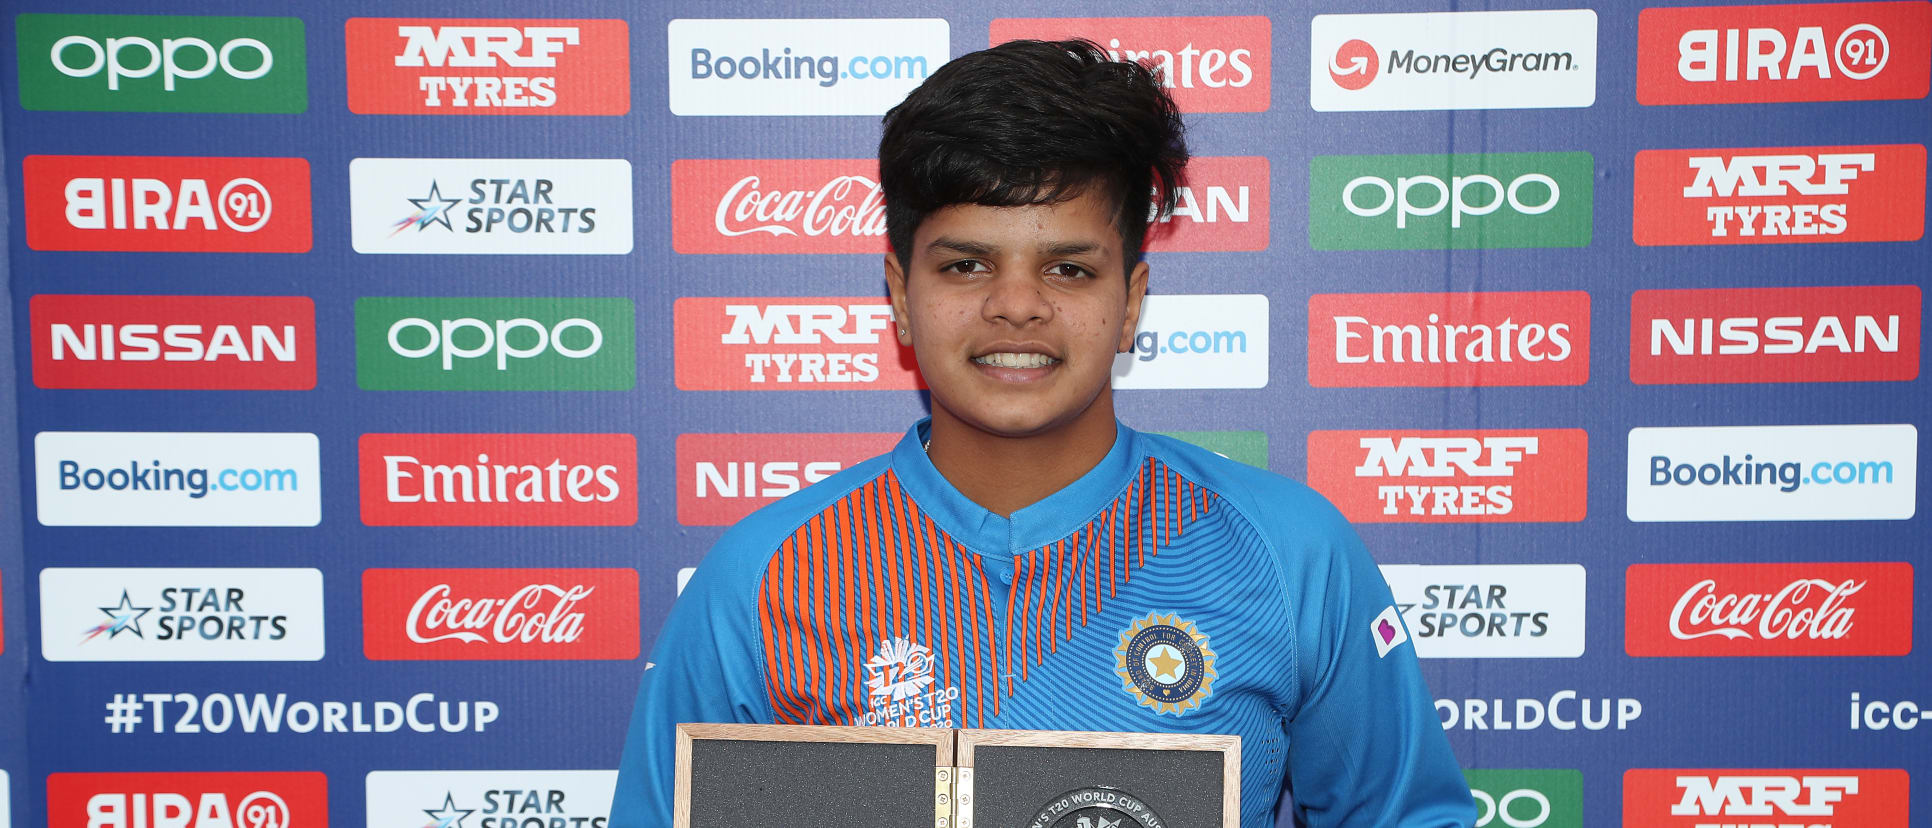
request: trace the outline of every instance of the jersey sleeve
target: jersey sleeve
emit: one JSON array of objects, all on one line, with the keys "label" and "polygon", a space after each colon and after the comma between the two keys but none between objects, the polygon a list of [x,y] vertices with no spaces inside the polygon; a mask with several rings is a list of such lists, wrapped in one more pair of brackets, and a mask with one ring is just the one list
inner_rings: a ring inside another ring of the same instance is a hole
[{"label": "jersey sleeve", "polygon": [[759,575],[742,571],[725,547],[733,538],[728,534],[705,560],[674,605],[654,645],[639,688],[623,749],[608,828],[664,828],[671,825],[675,791],[675,754],[678,724],[691,722],[742,723],[774,721],[765,691],[763,655],[755,597]]},{"label": "jersey sleeve", "polygon": [[1391,591],[1353,529],[1330,505],[1311,493],[1312,508],[1292,510],[1303,518],[1289,535],[1276,534],[1277,548],[1282,551],[1296,639],[1299,704],[1289,717],[1289,787],[1298,822],[1309,826],[1431,828],[1460,828],[1474,824],[1476,812],[1466,781],[1450,749]]}]

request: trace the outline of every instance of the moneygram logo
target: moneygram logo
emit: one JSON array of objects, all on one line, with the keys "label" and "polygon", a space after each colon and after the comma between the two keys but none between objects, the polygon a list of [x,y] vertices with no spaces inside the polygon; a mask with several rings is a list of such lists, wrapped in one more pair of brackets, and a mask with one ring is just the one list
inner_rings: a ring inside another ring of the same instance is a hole
[{"label": "moneygram logo", "polygon": [[637,574],[633,569],[368,569],[363,572],[364,655],[371,660],[502,660],[633,659],[639,654]]},{"label": "moneygram logo", "polygon": [[349,109],[359,114],[548,115],[624,115],[630,110],[630,78],[628,24],[621,20],[598,20],[351,18],[345,24]]},{"label": "moneygram logo", "polygon": [[30,299],[35,386],[41,388],[308,390],[315,386],[314,304],[306,297],[106,296],[41,294]]},{"label": "moneygram logo", "polygon": [[1908,823],[1909,777],[1905,770],[1893,769],[1632,769],[1625,771],[1623,783],[1623,825],[1627,828],[1708,828],[1712,825],[1803,825],[1809,828],[1905,828]]},{"label": "moneygram logo", "polygon": [[217,661],[318,661],[325,655],[323,583],[319,569],[306,568],[46,568],[40,574],[41,655],[50,661],[130,662]]},{"label": "moneygram logo", "polygon": [[416,298],[366,297],[356,300],[356,342],[358,386],[365,390],[629,390],[635,385],[635,311],[630,299],[562,298]]},{"label": "moneygram logo", "polygon": [[1577,658],[1585,649],[1586,574],[1583,566],[1571,564],[1539,565],[1385,565],[1380,568],[1393,593],[1420,658]]},{"label": "moneygram logo", "polygon": [[373,825],[445,825],[451,828],[513,828],[551,826],[574,828],[605,828],[616,784],[616,770],[484,770],[480,771],[372,771],[365,776],[367,822]]},{"label": "moneygram logo", "polygon": [[1265,388],[1269,378],[1269,304],[1265,294],[1229,295],[1162,295],[1145,297],[1132,347],[1114,359],[1113,387],[1117,389],[1170,389]]},{"label": "moneygram logo", "polygon": [[315,526],[320,520],[319,445],[313,433],[123,432],[46,432],[35,434],[35,476],[38,520],[45,526]]},{"label": "moneygram logo", "polygon": [[866,433],[716,434],[688,433],[676,437],[678,523],[688,526],[728,526],[762,507],[869,458],[889,452],[902,435],[893,433]]},{"label": "moneygram logo", "polygon": [[880,297],[682,297],[673,304],[675,381],[681,390],[800,390],[903,389],[924,388],[911,349],[898,344],[890,305]]},{"label": "moneygram logo", "polygon": [[1311,22],[1310,105],[1317,111],[1445,110],[1589,107],[1596,100],[1597,16],[1592,10],[1532,11],[1316,15]]},{"label": "moneygram logo", "polygon": [[1316,294],[1310,298],[1308,331],[1309,383],[1315,387],[1459,387],[1586,384],[1589,376],[1590,299],[1584,291],[1403,294]]},{"label": "moneygram logo", "polygon": [[1313,431],[1308,437],[1308,483],[1329,498],[1353,522],[1576,522],[1586,516],[1588,438],[1582,429],[1543,429],[1537,430],[1375,431]]},{"label": "moneygram logo", "polygon": [[669,22],[669,108],[675,115],[883,115],[950,57],[949,25],[944,19],[679,19]]},{"label": "moneygram logo", "polygon": [[1319,250],[1528,248],[1588,246],[1592,235],[1594,160],[1587,152],[1427,155],[1317,156],[1312,159],[1309,198],[1311,245]]},{"label": "moneygram logo", "polygon": [[1636,290],[1631,301],[1630,361],[1633,384],[1891,381],[1909,381],[1919,377],[1921,290],[1913,285],[1888,286],[1658,290]]},{"label": "moneygram logo", "polygon": [[1926,182],[1926,150],[1921,144],[1895,145],[1698,150],[1644,150],[1636,156],[1633,237],[1639,245],[1763,244],[1866,241],[1914,241],[1923,237]]},{"label": "moneygram logo", "polygon": [[361,254],[623,254],[632,251],[632,170],[628,161],[615,159],[447,159],[357,158],[350,165],[353,247]]},{"label": "moneygram logo", "polygon": [[21,14],[15,18],[21,106],[26,110],[245,113],[302,113],[307,107],[305,36],[302,20],[291,17],[243,17],[51,14]]},{"label": "moneygram logo", "polygon": [[190,825],[200,828],[311,828],[328,824],[326,776],[319,772],[198,772],[100,773],[52,773],[47,776],[47,825],[51,828],[133,828]]},{"label": "moneygram logo", "polygon": [[1722,427],[1635,428],[1630,431],[1627,460],[1627,514],[1631,521],[1900,520],[1912,518],[1916,507],[1917,430],[1912,424]]},{"label": "moneygram logo", "polygon": [[301,253],[312,248],[308,161],[297,158],[246,158],[29,155],[22,161],[28,247],[45,251],[222,252]]},{"label": "moneygram logo", "polygon": [[1707,564],[1631,565],[1626,572],[1626,651],[1634,656],[1902,656],[1912,649],[1913,567],[1907,563],[1782,563],[1778,564]]},{"label": "moneygram logo", "polygon": [[370,434],[363,434],[358,442],[361,513],[365,526],[630,526],[637,521],[637,456],[634,436],[625,434]]},{"label": "moneygram logo", "polygon": [[725,253],[882,253],[886,251],[883,195],[879,188],[876,159],[680,159],[672,162],[672,241],[677,252],[688,254]]},{"label": "moneygram logo", "polygon": [[1474,828],[1582,828],[1582,773],[1577,770],[1463,770],[1465,777],[1476,803],[1478,813]]},{"label": "moneygram logo", "polygon": [[1932,4],[1921,2],[1861,2],[1763,6],[1645,8],[1639,15],[1636,96],[1645,105],[1716,104],[1924,98],[1928,91],[1928,67],[1932,67]]},{"label": "moneygram logo", "polygon": [[1156,70],[1179,107],[1186,112],[1259,112],[1268,110],[1271,97],[1272,21],[1266,16],[1230,17],[1050,18],[1001,18],[992,20],[989,32],[989,46],[1020,39],[1057,40],[1084,38],[1101,45],[1112,60],[1137,62]]}]

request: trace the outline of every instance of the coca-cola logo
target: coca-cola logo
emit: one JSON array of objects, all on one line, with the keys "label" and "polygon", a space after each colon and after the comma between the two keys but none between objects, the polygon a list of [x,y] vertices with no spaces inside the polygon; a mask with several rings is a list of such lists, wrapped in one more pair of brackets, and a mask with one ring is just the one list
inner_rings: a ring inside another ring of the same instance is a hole
[{"label": "coca-cola logo", "polygon": [[[472,643],[493,640],[498,643],[521,642],[568,643],[576,641],[582,632],[584,613],[572,611],[578,602],[589,596],[595,589],[577,585],[565,589],[551,584],[528,584],[505,599],[479,598],[452,598],[449,584],[438,584],[423,593],[412,606],[408,616],[407,633],[411,640],[420,643],[454,640]],[[473,630],[487,630],[488,638]]]},{"label": "coca-cola logo", "polygon": [[884,202],[875,159],[679,159],[671,167],[672,233],[674,249],[683,254],[760,254],[879,253],[886,252]]},{"label": "coca-cola logo", "polygon": [[378,660],[412,660],[633,659],[640,651],[639,596],[636,570],[627,569],[368,569],[363,574],[363,633],[365,656]]},{"label": "coca-cola logo", "polygon": [[1774,593],[1717,594],[1716,580],[1704,578],[1678,599],[1671,616],[1670,633],[1682,641],[1717,635],[1732,639],[1753,638],[1753,626],[1759,639],[1841,639],[1850,633],[1856,608],[1845,606],[1846,599],[1864,589],[1865,581],[1808,579],[1795,580]]},{"label": "coca-cola logo", "polygon": [[1625,647],[1628,655],[1642,657],[1864,656],[1899,656],[1911,653],[1913,625],[1913,566],[1904,562],[1810,563],[1684,564],[1637,564],[1627,568],[1625,590]]},{"label": "coca-cola logo", "polygon": [[764,232],[775,236],[881,236],[886,232],[883,195],[878,183],[862,175],[837,175],[813,189],[767,189],[758,175],[746,175],[731,186],[717,202],[714,225],[718,233],[730,237]]}]

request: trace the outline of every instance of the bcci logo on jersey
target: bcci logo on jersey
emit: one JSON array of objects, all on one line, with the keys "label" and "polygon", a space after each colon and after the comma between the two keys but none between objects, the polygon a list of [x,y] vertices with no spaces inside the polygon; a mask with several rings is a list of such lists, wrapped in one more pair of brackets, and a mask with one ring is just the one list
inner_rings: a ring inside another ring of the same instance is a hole
[{"label": "bcci logo on jersey", "polygon": [[1214,667],[1215,652],[1207,646],[1208,637],[1192,623],[1172,614],[1160,615],[1151,613],[1134,622],[1122,632],[1116,654],[1116,672],[1123,680],[1125,690],[1136,697],[1141,705],[1151,708],[1158,714],[1171,714],[1177,717],[1197,708],[1211,694],[1217,674]]},{"label": "bcci logo on jersey", "polygon": [[868,709],[857,723],[866,726],[928,727],[950,726],[953,719],[953,707],[960,695],[957,687],[934,688],[933,657],[930,649],[905,637],[881,639],[874,655],[865,662]]}]

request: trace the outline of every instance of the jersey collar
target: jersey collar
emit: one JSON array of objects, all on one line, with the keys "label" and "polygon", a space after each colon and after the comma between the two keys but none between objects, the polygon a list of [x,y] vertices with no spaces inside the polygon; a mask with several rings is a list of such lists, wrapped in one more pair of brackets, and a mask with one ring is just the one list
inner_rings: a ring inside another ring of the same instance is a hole
[{"label": "jersey collar", "polygon": [[1093,468],[1068,486],[1006,518],[988,511],[964,496],[936,470],[922,447],[929,436],[930,417],[916,422],[891,453],[891,465],[905,491],[944,531],[977,552],[1018,555],[1065,538],[1082,527],[1117,496],[1138,468],[1142,450],[1137,432],[1116,420],[1116,437],[1108,453]]}]

